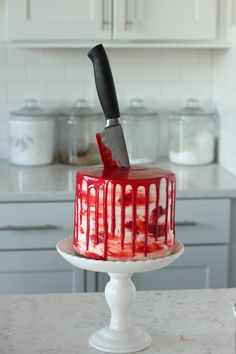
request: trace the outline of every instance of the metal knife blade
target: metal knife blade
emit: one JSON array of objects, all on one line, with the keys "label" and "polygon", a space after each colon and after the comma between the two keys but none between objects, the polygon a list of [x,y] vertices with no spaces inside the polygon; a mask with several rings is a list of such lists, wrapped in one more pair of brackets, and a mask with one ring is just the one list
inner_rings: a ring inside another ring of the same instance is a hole
[{"label": "metal knife blade", "polygon": [[[102,132],[97,134],[97,140],[102,160],[104,166],[130,167],[127,150],[124,137],[122,126],[118,123],[119,124],[110,125],[103,130]],[[116,120],[119,121],[119,119]]]},{"label": "metal knife blade", "polygon": [[122,127],[119,119],[120,115],[114,82],[109,62],[104,48],[102,44],[99,44],[91,49],[88,54],[89,57],[93,63],[96,87],[99,99],[107,121],[105,130],[97,134],[97,140],[101,156],[104,166],[108,167],[112,166],[125,167],[130,167],[129,159]]}]

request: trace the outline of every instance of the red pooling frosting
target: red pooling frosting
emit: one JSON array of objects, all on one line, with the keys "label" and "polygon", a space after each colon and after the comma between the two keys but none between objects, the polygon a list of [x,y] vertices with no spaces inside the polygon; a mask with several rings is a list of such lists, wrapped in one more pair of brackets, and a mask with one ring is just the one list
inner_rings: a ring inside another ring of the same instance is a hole
[{"label": "red pooling frosting", "polygon": [[[174,235],[171,241],[168,237],[170,230],[175,236],[175,175],[171,172],[155,168],[121,168],[111,167],[109,168],[86,168],[77,173],[76,184],[75,211],[74,238],[74,246],[76,251],[85,256],[98,259],[130,259],[142,256],[147,257],[151,254],[156,254],[156,258],[161,255],[165,244],[168,253],[170,253],[174,245]],[[166,204],[164,209],[160,205],[160,184],[163,179],[167,182],[165,190],[166,198]],[[150,191],[152,185],[155,185],[155,207],[150,211],[150,202],[153,197]],[[129,207],[132,209],[132,218],[127,222],[125,210]],[[116,211],[117,205],[116,195],[120,196],[118,202],[120,210],[120,217],[117,221]],[[144,218],[139,218],[138,211],[140,207],[144,208]],[[131,232],[132,237],[130,242],[126,240],[126,232]],[[120,231],[118,239],[115,233],[117,225]],[[115,241],[118,245],[114,253],[114,247],[109,246],[111,243],[113,246]],[[138,239],[138,234],[145,234],[142,240]],[[159,219],[161,217],[165,219],[160,226]],[[141,186],[144,190],[144,193],[139,193]],[[86,216],[85,229],[83,222]],[[110,220],[108,217],[108,207],[109,208]],[[119,187],[119,194],[116,193]],[[85,238],[85,242],[81,241]]]}]

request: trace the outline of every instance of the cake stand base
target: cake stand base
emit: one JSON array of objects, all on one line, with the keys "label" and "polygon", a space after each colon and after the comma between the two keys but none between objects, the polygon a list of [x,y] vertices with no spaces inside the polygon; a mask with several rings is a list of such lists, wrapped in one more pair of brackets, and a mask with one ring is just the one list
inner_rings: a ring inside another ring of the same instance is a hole
[{"label": "cake stand base", "polygon": [[145,272],[165,267],[171,263],[183,253],[184,247],[182,243],[177,240],[174,248],[174,252],[169,256],[152,260],[140,261],[108,261],[89,259],[81,257],[74,252],[73,247],[73,241],[71,237],[58,243],[57,250],[63,258],[73,265],[80,268],[93,271],[105,272],[109,274],[110,280],[107,284],[105,290],[105,297],[111,313],[110,326],[106,326],[92,335],[89,340],[89,344],[96,349],[106,352],[113,353],[130,353],[139,351],[148,347],[152,341],[151,337],[143,331],[136,327],[132,326],[130,319],[130,312],[131,306],[135,299],[136,289],[130,277],[136,272]]},{"label": "cake stand base", "polygon": [[145,349],[150,346],[152,340],[150,336],[143,331],[138,328],[134,327],[127,330],[119,331],[113,330],[108,327],[110,326],[105,326],[105,327],[93,334],[89,339],[89,344],[96,349],[107,352],[114,353],[130,353],[139,351]]}]

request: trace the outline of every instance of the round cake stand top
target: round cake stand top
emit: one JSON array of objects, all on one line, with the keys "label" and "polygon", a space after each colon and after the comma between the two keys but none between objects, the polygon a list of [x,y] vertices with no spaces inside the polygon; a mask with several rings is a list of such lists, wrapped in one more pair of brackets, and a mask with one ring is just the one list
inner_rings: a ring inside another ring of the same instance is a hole
[{"label": "round cake stand top", "polygon": [[182,254],[184,250],[184,246],[180,241],[176,241],[175,244],[173,253],[170,255],[162,258],[150,259],[139,261],[111,261],[99,260],[91,259],[80,256],[74,251],[73,246],[73,238],[69,237],[59,242],[56,247],[60,255],[71,264],[79,268],[97,272],[116,273],[130,273],[145,272],[149,271],[163,268],[167,266],[171,263]]},{"label": "round cake stand top", "polygon": [[89,259],[78,255],[73,248],[73,238],[70,237],[61,241],[57,245],[57,250],[63,258],[76,267],[97,272],[105,272],[109,274],[110,280],[107,284],[105,290],[105,297],[111,312],[110,324],[99,330],[90,337],[89,342],[92,347],[101,351],[112,353],[133,353],[145,349],[151,344],[152,340],[148,334],[136,327],[132,326],[129,315],[132,303],[135,298],[135,286],[131,279],[132,273],[149,271],[159,269],[167,266],[171,263],[183,253],[184,247],[181,242],[176,241],[173,253],[167,257],[141,261],[110,261]]}]

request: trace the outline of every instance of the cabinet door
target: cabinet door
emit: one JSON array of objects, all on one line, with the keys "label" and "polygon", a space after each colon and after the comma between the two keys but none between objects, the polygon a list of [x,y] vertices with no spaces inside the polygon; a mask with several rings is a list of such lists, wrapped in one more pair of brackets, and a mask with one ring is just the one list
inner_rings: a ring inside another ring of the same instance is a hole
[{"label": "cabinet door", "polygon": [[55,250],[35,250],[29,251],[0,251],[0,294],[18,294],[41,293],[55,293],[80,292],[85,291],[85,271],[76,268],[72,266],[63,259],[59,255]]},{"label": "cabinet door", "polygon": [[218,0],[114,0],[114,39],[121,40],[198,40],[212,40],[216,39],[217,33],[217,10]]},{"label": "cabinet door", "polygon": [[48,0],[7,0],[7,35],[9,40],[94,40],[111,39],[111,0]]},{"label": "cabinet door", "polygon": [[[136,290],[163,290],[209,288],[222,288],[228,286],[228,245],[221,245],[219,246],[187,246],[182,256],[180,257],[168,267],[160,270],[144,273],[134,274],[132,279],[136,286]],[[99,273],[98,280],[98,290],[103,291],[106,283],[108,280],[108,276]]]},{"label": "cabinet door", "polygon": [[36,202],[34,203],[0,203],[0,250],[12,250],[43,249],[55,249],[56,245],[59,241],[72,235],[73,233],[73,211],[74,207],[73,202]]},{"label": "cabinet door", "polygon": [[185,244],[189,245],[198,244],[226,244],[230,242],[230,199],[193,199],[183,200],[177,199],[176,204],[176,239],[180,240]]}]

